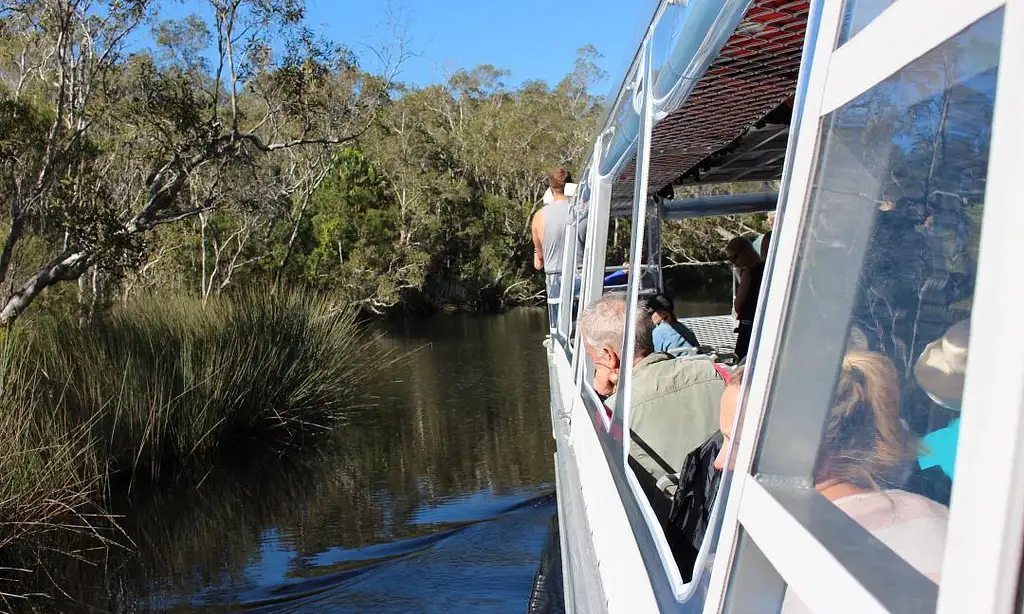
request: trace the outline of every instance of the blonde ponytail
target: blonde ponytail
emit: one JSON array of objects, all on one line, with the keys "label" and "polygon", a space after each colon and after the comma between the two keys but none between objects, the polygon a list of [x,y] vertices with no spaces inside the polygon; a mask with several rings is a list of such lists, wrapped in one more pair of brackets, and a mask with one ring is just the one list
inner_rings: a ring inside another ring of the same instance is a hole
[{"label": "blonde ponytail", "polygon": [[829,416],[827,420],[815,470],[815,480],[819,483],[831,481],[844,482],[867,488],[879,488],[886,485],[893,485],[903,464],[916,456],[916,442],[911,434],[904,429],[899,419],[899,378],[891,361],[881,354],[865,351],[852,351],[845,356]]}]

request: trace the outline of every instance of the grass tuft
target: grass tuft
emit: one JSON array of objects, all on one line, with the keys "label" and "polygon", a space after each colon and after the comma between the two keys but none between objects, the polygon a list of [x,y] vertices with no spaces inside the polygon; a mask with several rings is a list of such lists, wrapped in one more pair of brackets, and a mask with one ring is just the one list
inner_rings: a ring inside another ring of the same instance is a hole
[{"label": "grass tuft", "polygon": [[338,425],[361,403],[363,383],[392,360],[356,323],[356,312],[339,307],[328,298],[296,291],[247,293],[237,297],[214,299],[205,304],[193,297],[144,298],[83,323],[71,315],[38,321],[5,337],[0,362],[0,518],[0,598],[18,593],[9,586],[24,565],[8,564],[11,552],[42,552],[85,535],[96,548],[124,542],[113,519],[102,512],[103,502],[118,477],[128,477],[128,487],[187,473],[193,477],[208,472],[219,454],[248,449],[285,448],[302,445]]}]

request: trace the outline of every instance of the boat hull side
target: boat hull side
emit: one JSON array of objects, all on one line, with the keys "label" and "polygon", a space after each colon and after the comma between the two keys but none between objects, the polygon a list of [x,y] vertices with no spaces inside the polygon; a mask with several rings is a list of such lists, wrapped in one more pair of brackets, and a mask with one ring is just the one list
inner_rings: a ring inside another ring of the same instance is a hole
[{"label": "boat hull side", "polygon": [[658,612],[651,584],[604,454],[582,399],[573,384],[570,363],[556,347],[549,355],[552,419],[556,444],[555,463],[560,535],[566,608],[568,612]]}]

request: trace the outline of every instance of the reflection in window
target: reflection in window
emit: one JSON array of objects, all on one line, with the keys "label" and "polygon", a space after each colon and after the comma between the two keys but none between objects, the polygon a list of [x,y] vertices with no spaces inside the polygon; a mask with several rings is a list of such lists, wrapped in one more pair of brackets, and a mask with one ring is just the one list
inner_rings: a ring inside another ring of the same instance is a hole
[{"label": "reflection in window", "polygon": [[[756,472],[800,477],[918,571],[935,582],[940,578],[948,500],[954,473],[960,409],[985,188],[1002,20],[1002,12],[990,15],[823,119],[818,168],[811,187],[808,220],[802,230],[796,274]],[[790,595],[785,612],[802,611]]]},{"label": "reflection in window", "polygon": [[847,0],[843,10],[843,18],[836,47],[841,46],[857,34],[897,0]]},{"label": "reflection in window", "polygon": [[625,360],[624,335],[627,323],[628,299],[625,293],[607,293],[584,310],[580,323],[583,345],[594,367],[593,390],[605,398],[603,410],[609,419],[614,412],[623,411],[620,384],[629,372],[631,397],[626,432],[615,433],[616,422],[611,425],[611,436],[624,442],[628,431],[628,463],[661,529],[684,581],[689,581],[706,531],[719,484],[712,465],[722,443],[719,427],[719,405],[725,382],[710,357],[681,358],[655,350],[653,335],[654,324],[651,311],[640,302],[632,326],[635,334],[632,363]]}]

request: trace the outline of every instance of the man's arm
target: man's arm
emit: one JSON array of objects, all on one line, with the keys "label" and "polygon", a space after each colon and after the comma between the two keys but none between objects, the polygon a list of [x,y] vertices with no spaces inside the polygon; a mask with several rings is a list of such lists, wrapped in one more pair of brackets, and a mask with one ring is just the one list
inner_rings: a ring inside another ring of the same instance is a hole
[{"label": "man's arm", "polygon": [[753,272],[748,268],[741,270],[740,279],[740,283],[735,296],[734,309],[737,315],[742,306],[746,301],[747,295],[749,294],[753,280]]},{"label": "man's arm", "polygon": [[544,270],[542,237],[544,228],[543,223],[543,210],[538,210],[534,215],[531,226],[531,231],[534,247],[534,266],[536,270]]}]

